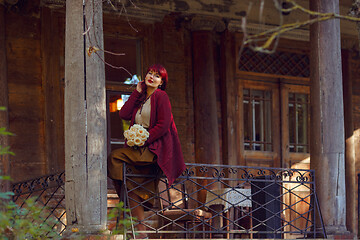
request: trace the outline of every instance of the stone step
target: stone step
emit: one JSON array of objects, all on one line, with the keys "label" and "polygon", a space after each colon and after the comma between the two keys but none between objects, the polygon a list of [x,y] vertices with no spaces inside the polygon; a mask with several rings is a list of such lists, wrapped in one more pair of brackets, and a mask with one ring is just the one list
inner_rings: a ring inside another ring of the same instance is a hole
[{"label": "stone step", "polygon": [[111,189],[108,189],[107,198],[107,203],[108,209],[114,208],[119,202],[119,198],[115,190]]}]

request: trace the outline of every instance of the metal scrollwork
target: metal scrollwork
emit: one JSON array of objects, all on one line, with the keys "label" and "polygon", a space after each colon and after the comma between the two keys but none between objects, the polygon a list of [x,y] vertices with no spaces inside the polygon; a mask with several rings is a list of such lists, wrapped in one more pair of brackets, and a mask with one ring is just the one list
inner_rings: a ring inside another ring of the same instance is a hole
[{"label": "metal scrollwork", "polygon": [[213,171],[214,171],[212,175],[214,178],[218,178],[220,175],[220,173],[218,169],[214,168]]},{"label": "metal scrollwork", "polygon": [[237,168],[233,168],[232,167],[228,168],[229,175],[230,174],[234,174],[238,173],[238,172]]},{"label": "metal scrollwork", "polygon": [[195,172],[193,168],[186,168],[184,172],[183,171],[182,176],[186,176],[190,177],[195,175]]},{"label": "metal scrollwork", "polygon": [[285,169],[280,171],[276,174],[276,179],[280,181],[287,178],[291,178],[293,175],[294,174],[292,170]]},{"label": "metal scrollwork", "polygon": [[262,169],[258,169],[257,175],[258,174],[260,176],[265,176],[266,174],[266,170]]},{"label": "metal scrollwork", "polygon": [[308,181],[308,177],[303,174],[299,173],[300,174],[296,177],[296,181],[299,182],[307,182]]},{"label": "metal scrollwork", "polygon": [[224,178],[225,177],[225,173],[223,171],[216,169],[214,169],[213,177],[218,178]]},{"label": "metal scrollwork", "polygon": [[[309,233],[314,237],[316,232],[309,232],[316,229],[314,220],[311,216],[315,216],[318,208],[313,205],[317,202],[311,200],[315,196],[314,177],[315,173],[311,170],[262,167],[234,166],[224,165],[188,163],[186,169],[180,177],[182,179],[171,189],[182,193],[183,199],[190,199],[193,201],[199,201],[198,196],[199,192],[204,193],[203,206],[210,207],[216,205],[223,205],[225,209],[237,206],[253,207],[247,211],[257,211],[259,203],[265,208],[267,202],[276,202],[278,207],[286,206],[286,209],[279,208],[274,213],[272,209],[270,214],[276,216],[278,211],[282,211],[286,214],[294,212],[306,219],[307,223],[306,228],[299,228],[291,230],[295,234],[302,234],[307,237]],[[298,219],[290,214],[289,217],[280,221],[284,221],[284,225],[290,225]],[[222,234],[229,233],[219,228],[213,228],[205,231]],[[299,198],[299,191],[301,191],[301,201],[294,201],[289,204],[289,200],[295,197]],[[226,219],[231,224],[237,224],[237,219],[230,217]],[[268,221],[265,218],[260,224],[272,224],[274,220]],[[258,217],[248,214],[249,218],[259,222]],[[172,224],[178,225],[180,217],[172,221]],[[285,233],[289,233],[284,230],[280,231],[276,230],[276,234]],[[253,229],[245,229],[249,232],[256,233]],[[186,228],[185,230],[194,233],[193,229]],[[177,230],[173,229],[172,233],[176,234]],[[191,212],[183,212],[186,214],[191,214]],[[270,228],[269,233],[274,234]],[[155,230],[161,232],[161,228]],[[154,215],[159,216],[154,211]],[[164,219],[166,222],[170,219]]]},{"label": "metal scrollwork", "polygon": [[246,179],[247,180],[255,178],[254,177],[254,175],[250,172],[244,170],[244,172],[241,176],[242,179]]},{"label": "metal scrollwork", "polygon": [[17,205],[22,206],[26,203],[26,199],[33,198],[36,204],[43,207],[42,214],[44,214],[44,223],[49,224],[55,224],[53,230],[59,234],[66,230],[66,224],[62,218],[65,214],[64,190],[64,186],[65,172],[62,172],[58,174],[53,174],[44,176],[34,179],[13,184],[12,189],[14,193],[13,200]]},{"label": "metal scrollwork", "polygon": [[199,170],[200,173],[207,173],[208,172],[208,168],[205,166],[201,166]]}]

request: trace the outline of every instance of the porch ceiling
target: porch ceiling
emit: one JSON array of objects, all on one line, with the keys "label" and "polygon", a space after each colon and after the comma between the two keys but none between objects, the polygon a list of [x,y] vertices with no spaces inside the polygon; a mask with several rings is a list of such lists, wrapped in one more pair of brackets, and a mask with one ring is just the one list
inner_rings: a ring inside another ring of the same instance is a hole
[{"label": "porch ceiling", "polygon": [[[191,17],[195,15],[200,15],[214,18],[223,19],[229,26],[233,30],[240,30],[242,16],[247,12],[247,20],[250,30],[257,32],[259,31],[260,22],[266,25],[262,24],[261,29],[264,29],[279,25],[281,22],[279,13],[274,6],[273,1],[264,1],[264,9],[262,14],[260,14],[260,5],[261,1],[257,0],[191,0],[125,0],[123,1],[111,0],[115,6],[116,10],[108,3],[110,0],[104,2],[104,12],[111,14],[121,14],[131,18],[135,18],[147,22],[161,22],[165,15],[175,12],[181,15]],[[308,15],[299,11],[295,11],[281,18],[284,24],[308,20]],[[346,35],[356,37],[357,33],[355,23],[347,21],[341,21],[341,32]],[[65,7],[65,0],[41,0],[42,4],[54,8]],[[308,30],[308,26],[297,32],[293,33],[287,37],[292,39],[307,40],[309,35],[303,32]],[[340,0],[340,14],[347,15],[353,0]],[[297,0],[296,2],[305,8],[309,8],[309,0]],[[124,11],[123,7],[127,10]]]}]

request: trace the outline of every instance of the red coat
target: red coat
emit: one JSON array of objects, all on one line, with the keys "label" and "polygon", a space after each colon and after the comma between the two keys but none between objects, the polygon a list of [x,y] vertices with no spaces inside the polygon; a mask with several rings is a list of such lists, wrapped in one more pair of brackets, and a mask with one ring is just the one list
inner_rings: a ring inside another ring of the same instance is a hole
[{"label": "red coat", "polygon": [[[171,110],[171,105],[168,96],[164,90],[157,89],[151,97],[151,109],[150,118],[149,137],[144,146],[148,146],[150,151],[154,153],[157,157],[157,163],[168,179],[170,186],[178,176],[179,177],[186,168],[183,157],[177,131]],[[135,115],[141,104],[142,94],[135,90],[134,91],[122,108],[120,112],[120,118],[127,120],[131,120],[131,125],[133,125],[135,120]]]}]

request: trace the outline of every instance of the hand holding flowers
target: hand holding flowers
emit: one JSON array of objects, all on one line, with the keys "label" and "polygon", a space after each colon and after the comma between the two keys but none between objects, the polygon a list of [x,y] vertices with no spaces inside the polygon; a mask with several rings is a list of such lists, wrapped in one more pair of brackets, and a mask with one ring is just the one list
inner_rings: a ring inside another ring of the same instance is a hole
[{"label": "hand holding flowers", "polygon": [[138,124],[134,124],[134,125],[130,127],[131,128],[125,131],[124,132],[124,136],[127,141],[127,145],[131,147],[138,146],[140,147],[144,145],[149,136],[149,132],[142,126]]}]

